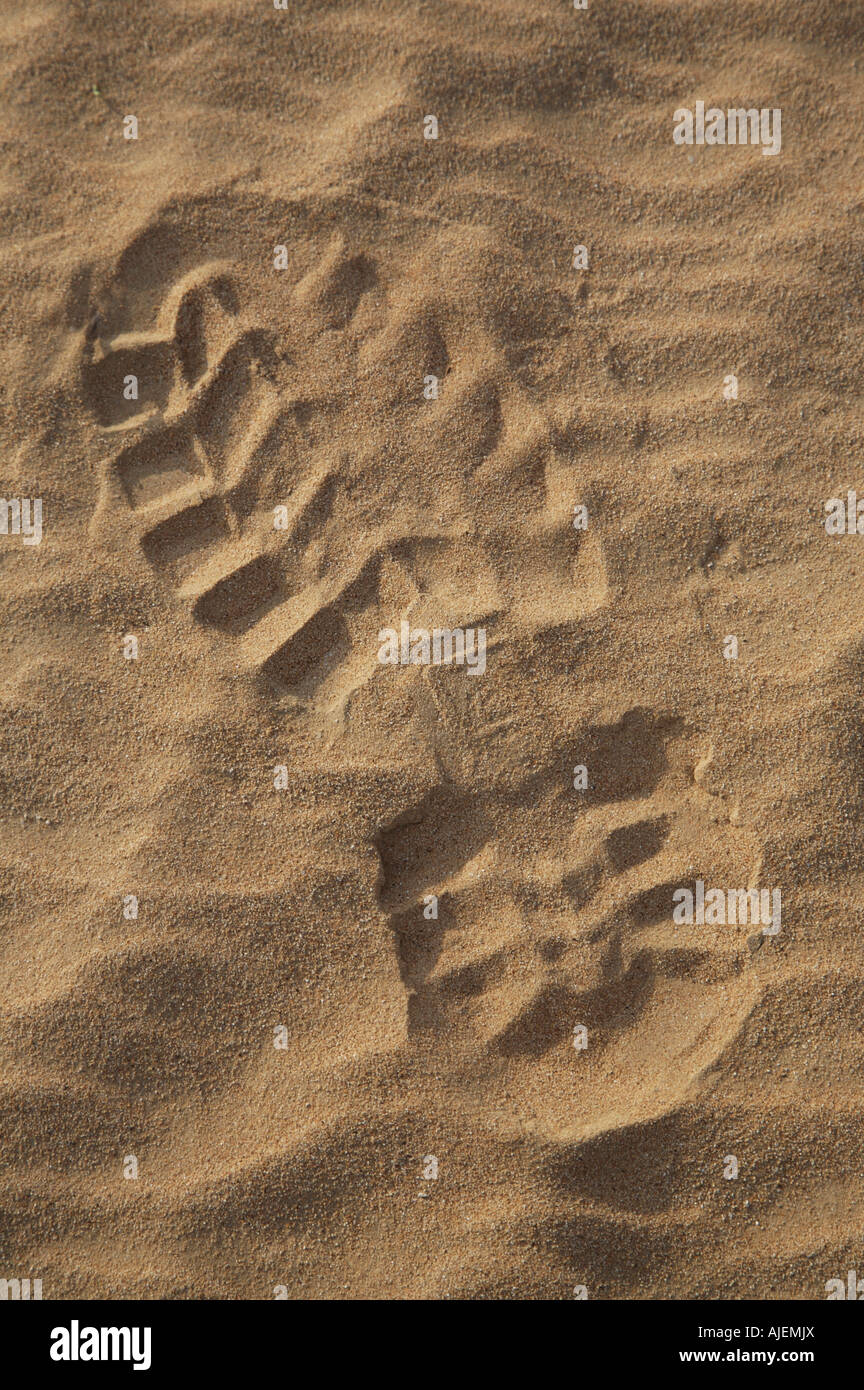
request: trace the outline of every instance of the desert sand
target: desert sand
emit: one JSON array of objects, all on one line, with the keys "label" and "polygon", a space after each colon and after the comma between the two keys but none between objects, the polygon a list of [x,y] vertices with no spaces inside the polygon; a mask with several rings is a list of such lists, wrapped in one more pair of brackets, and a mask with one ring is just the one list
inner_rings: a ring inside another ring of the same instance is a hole
[{"label": "desert sand", "polygon": [[[2,149],[0,443],[7,534],[0,535],[0,815],[0,1277],[41,1277],[44,1299],[812,1299],[861,1262],[864,1143],[862,772],[864,749],[863,535],[827,533],[825,503],[863,485],[862,5],[761,0],[423,3],[241,0],[4,0],[0,22]],[[782,149],[674,143],[673,112],[699,103],[782,111]],[[675,921],[672,894],[696,886],[782,891],[782,926]],[[379,661],[379,633],[401,626],[484,631],[485,665]],[[15,531],[9,499],[42,504],[41,539]]]}]

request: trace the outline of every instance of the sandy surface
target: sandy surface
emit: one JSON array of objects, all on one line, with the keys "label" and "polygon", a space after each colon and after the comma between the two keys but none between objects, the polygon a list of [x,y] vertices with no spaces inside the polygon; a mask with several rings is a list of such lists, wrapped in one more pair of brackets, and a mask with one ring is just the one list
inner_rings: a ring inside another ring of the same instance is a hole
[{"label": "sandy surface", "polygon": [[[0,534],[0,1277],[42,1277],[45,1296],[173,1298],[543,1298],[823,1298],[826,1281],[860,1265],[864,998],[862,536],[825,534],[825,501],[863,484],[862,6],[851,3],[628,3],[624,0],[429,3],[195,0],[5,0],[0,17],[2,83],[0,451],[4,497],[43,500],[42,543]],[[697,103],[783,110],[782,151],[674,144],[672,112]],[[696,884],[782,890],[782,930],[673,922],[673,891]],[[379,631],[401,624],[485,629],[487,669],[379,662]]]}]

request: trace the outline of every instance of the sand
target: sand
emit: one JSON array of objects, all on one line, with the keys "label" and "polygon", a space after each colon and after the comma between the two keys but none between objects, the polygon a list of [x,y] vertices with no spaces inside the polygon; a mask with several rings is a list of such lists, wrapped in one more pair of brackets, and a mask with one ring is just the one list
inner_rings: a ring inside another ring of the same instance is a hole
[{"label": "sand", "polygon": [[[862,536],[827,534],[824,504],[862,484],[862,6],[855,4],[592,0],[583,13],[561,0],[424,3],[237,0],[5,0],[0,25],[3,88],[0,425],[3,499],[42,500],[42,537],[0,534],[0,1075],[0,1277],[41,1277],[45,1299],[825,1298],[825,1283],[860,1265],[864,1000]],[[675,144],[672,113],[698,103],[783,110],[782,149]],[[783,925],[674,920],[674,892],[780,889]],[[382,630],[484,632],[485,666],[378,660]]]}]

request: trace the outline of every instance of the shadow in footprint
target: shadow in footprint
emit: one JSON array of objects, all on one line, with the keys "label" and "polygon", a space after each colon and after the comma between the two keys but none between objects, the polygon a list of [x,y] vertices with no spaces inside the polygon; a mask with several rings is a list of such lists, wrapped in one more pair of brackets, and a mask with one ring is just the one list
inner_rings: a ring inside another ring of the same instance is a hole
[{"label": "shadow in footprint", "polygon": [[638,707],[628,711],[614,724],[597,726],[587,731],[580,750],[580,760],[589,768],[589,787],[585,793],[585,800],[591,805],[645,797],[655,790],[668,767],[665,743],[684,732],[684,721],[678,718],[658,716],[651,711]]},{"label": "shadow in footprint", "polygon": [[254,621],[265,604],[279,592],[283,580],[282,565],[274,556],[260,556],[245,564],[215,583],[198,598],[193,607],[194,617],[204,625],[214,627],[223,632],[236,635],[245,631]]},{"label": "shadow in footprint", "polygon": [[653,820],[644,820],[632,825],[622,827],[610,833],[605,842],[605,847],[613,868],[620,873],[643,862],[659,853],[668,837],[669,829],[669,819],[664,816]]},{"label": "shadow in footprint", "polygon": [[450,876],[477,854],[488,838],[488,825],[474,798],[449,787],[439,786],[430,791],[417,805],[403,812],[375,835],[375,845],[381,862],[382,876],[379,886],[379,901],[384,908],[397,906]]}]

